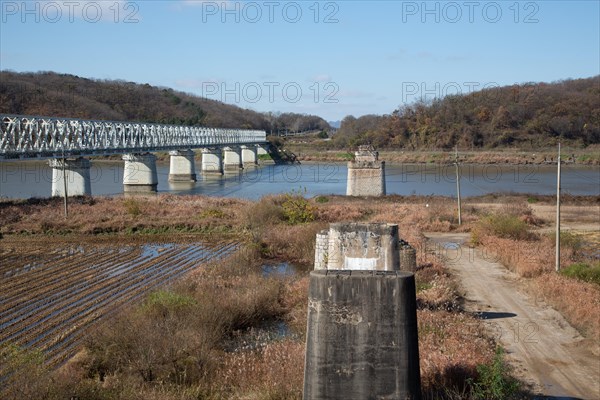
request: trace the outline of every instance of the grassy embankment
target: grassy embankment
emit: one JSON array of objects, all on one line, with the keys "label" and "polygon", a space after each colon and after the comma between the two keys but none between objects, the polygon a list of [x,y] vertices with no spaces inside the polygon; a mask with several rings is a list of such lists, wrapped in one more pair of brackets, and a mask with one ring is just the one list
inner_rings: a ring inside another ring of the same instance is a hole
[{"label": "grassy embankment", "polygon": [[[124,310],[89,335],[82,353],[57,371],[49,372],[43,365],[41,355],[19,349],[4,348],[2,355],[4,365],[28,368],[12,375],[4,388],[3,398],[25,398],[55,399],[73,396],[88,399],[288,399],[301,398],[308,277],[305,271],[293,277],[264,277],[260,265],[284,260],[309,269],[312,262],[314,234],[332,221],[383,221],[400,224],[400,234],[417,248],[419,269],[417,273],[419,340],[423,389],[427,398],[505,398],[513,388],[510,379],[495,380],[508,374],[500,355],[495,355],[495,343],[487,336],[480,320],[463,311],[454,281],[438,258],[428,252],[421,231],[447,231],[457,229],[455,212],[447,199],[427,198],[428,207],[424,207],[425,198],[392,196],[375,200],[321,196],[306,202],[297,196],[264,197],[260,202],[198,197],[159,196],[146,198],[109,198],[83,199],[71,204],[69,221],[64,219],[60,200],[0,203],[1,234],[0,250],[13,246],[25,246],[32,240],[59,246],[63,243],[104,241],[117,243],[147,241],[206,240],[235,237],[245,244],[242,252],[218,265],[209,265],[176,285],[151,294],[141,303]],[[479,233],[478,240],[486,246],[492,240],[502,240],[501,246],[511,246],[516,239],[496,239],[499,233],[486,227],[489,217],[479,207],[466,205],[463,230],[475,229]],[[544,290],[544,280],[554,280],[598,293],[594,284],[547,273],[538,275],[532,282]],[[264,326],[277,321],[285,322],[289,330],[287,336],[274,338]],[[537,221],[525,217],[526,230]],[[551,246],[543,236],[538,239],[540,246]],[[518,219],[530,214],[526,209],[520,209]],[[568,300],[575,305],[578,301],[571,291]]]},{"label": "grassy embankment", "polygon": [[[556,162],[557,156],[556,149],[542,149],[531,151],[532,150],[506,149],[470,151],[459,150],[460,162],[466,164],[500,164],[517,165],[530,164],[539,165]],[[454,162],[455,153],[450,150],[428,150],[416,151],[400,149],[396,150],[386,149],[379,149],[380,159],[392,164],[410,163],[423,164],[450,164]],[[331,162],[343,162],[353,159],[353,152],[346,150],[325,149],[316,142],[310,144],[291,141],[285,144],[285,148],[290,150],[297,155],[300,161]],[[596,145],[584,149],[576,148],[562,150],[562,161],[579,165],[600,165],[600,147]]]}]

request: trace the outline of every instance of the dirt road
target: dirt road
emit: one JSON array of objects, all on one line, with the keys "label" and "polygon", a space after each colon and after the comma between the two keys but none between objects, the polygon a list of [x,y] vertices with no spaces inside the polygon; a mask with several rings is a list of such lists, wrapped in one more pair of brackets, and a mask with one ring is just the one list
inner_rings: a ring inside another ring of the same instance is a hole
[{"label": "dirt road", "polygon": [[517,375],[531,384],[541,394],[563,399],[600,399],[600,358],[591,352],[586,341],[558,312],[536,300],[521,289],[516,276],[494,260],[488,260],[480,250],[470,248],[467,244],[469,234],[457,233],[428,233],[431,249],[445,258],[446,265],[454,271],[460,282],[468,311],[480,312],[482,317],[487,320],[487,325],[507,352],[509,361],[516,367]]}]

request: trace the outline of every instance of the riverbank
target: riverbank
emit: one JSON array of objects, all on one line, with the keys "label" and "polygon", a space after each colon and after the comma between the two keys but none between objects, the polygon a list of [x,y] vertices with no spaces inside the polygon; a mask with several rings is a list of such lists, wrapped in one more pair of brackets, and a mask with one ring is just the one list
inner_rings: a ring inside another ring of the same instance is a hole
[{"label": "riverbank", "polygon": [[[537,151],[525,151],[508,149],[467,151],[459,149],[459,161],[463,164],[476,164],[541,165],[556,164],[557,158],[557,149],[545,149]],[[455,162],[455,155],[454,151],[426,150],[383,150],[379,150],[380,159],[392,164],[451,164]],[[297,155],[299,162],[308,161],[329,162],[350,161],[353,156],[352,152],[341,150],[322,150],[317,146],[291,142],[285,144],[285,148]],[[580,165],[600,166],[600,146],[590,146],[585,149],[574,149],[566,148],[562,150],[561,158],[564,163]]]}]

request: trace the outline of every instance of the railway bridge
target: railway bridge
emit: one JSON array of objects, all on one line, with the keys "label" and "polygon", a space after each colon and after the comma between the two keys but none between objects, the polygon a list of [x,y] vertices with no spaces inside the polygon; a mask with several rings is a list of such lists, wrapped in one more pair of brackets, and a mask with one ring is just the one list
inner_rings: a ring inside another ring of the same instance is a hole
[{"label": "railway bridge", "polygon": [[91,195],[90,157],[98,156],[121,155],[124,162],[123,184],[125,192],[156,192],[158,182],[155,152],[170,152],[170,166],[169,181],[174,182],[196,182],[195,154],[194,149],[200,149],[202,154],[201,172],[205,174],[222,174],[226,171],[238,171],[242,168],[257,165],[259,154],[264,153],[267,144],[265,131],[257,130],[228,129],[129,122],[101,121],[64,118],[0,114],[0,161],[48,159],[53,172],[52,183],[52,196]]}]

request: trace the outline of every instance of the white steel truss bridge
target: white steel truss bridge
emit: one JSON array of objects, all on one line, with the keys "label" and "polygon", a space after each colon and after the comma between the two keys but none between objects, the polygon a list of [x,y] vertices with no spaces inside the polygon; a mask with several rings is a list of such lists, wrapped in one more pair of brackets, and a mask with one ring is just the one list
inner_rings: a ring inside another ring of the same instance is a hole
[{"label": "white steel truss bridge", "polygon": [[228,129],[129,122],[100,121],[64,118],[0,114],[0,160],[78,157],[177,150],[186,149],[249,145],[257,145],[266,143],[266,131],[256,130]]}]

